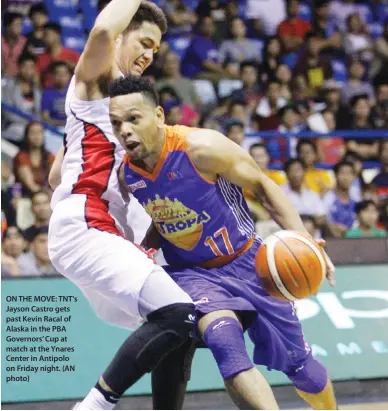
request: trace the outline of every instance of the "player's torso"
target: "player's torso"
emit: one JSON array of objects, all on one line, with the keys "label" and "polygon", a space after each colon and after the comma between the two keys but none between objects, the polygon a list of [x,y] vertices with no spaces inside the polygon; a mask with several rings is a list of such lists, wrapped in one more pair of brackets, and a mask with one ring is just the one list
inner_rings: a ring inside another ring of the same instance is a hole
[{"label": "player's torso", "polygon": [[185,151],[185,136],[191,129],[182,126],[166,127],[166,140],[163,153],[152,174],[146,172],[126,162],[125,167],[125,180],[129,188],[149,214],[162,237],[162,249],[167,262],[171,265],[184,265],[199,264],[220,257],[233,255],[244,246],[254,233],[254,226],[249,214],[241,189],[220,177],[216,183],[204,180],[200,175]]},{"label": "player's torso", "polygon": [[81,101],[74,96],[75,80],[73,76],[66,99],[66,108],[67,120],[64,139],[65,153],[61,170],[61,184],[55,191],[52,201],[52,208],[60,201],[64,200],[73,195],[84,194],[96,204],[100,201],[108,207],[109,211],[117,219],[121,219],[120,224],[124,222],[127,203],[121,194],[117,173],[124,154],[123,149],[113,134],[109,118],[109,98],[92,101]]}]

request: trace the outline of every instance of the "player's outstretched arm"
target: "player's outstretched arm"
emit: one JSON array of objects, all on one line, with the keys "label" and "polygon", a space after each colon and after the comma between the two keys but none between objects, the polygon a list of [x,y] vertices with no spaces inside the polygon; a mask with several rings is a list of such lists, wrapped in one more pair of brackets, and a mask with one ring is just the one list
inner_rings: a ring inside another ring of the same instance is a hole
[{"label": "player's outstretched arm", "polygon": [[101,12],[97,18],[94,26],[90,33],[89,37],[84,50],[79,60],[75,70],[77,81],[88,83],[95,81],[101,76],[108,75],[112,67],[112,63],[114,59],[115,43],[117,38],[128,26],[139,7],[141,0],[112,0]]}]

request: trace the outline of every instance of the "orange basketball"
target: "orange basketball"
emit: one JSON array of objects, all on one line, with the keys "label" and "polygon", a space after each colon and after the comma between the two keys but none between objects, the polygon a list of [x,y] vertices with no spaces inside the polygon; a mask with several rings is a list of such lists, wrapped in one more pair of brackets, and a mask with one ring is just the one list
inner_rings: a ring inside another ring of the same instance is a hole
[{"label": "orange basketball", "polygon": [[326,269],[326,264],[321,247],[305,234],[287,230],[283,230],[275,233],[266,238],[259,250],[256,256],[256,268],[257,274],[268,294],[279,299],[289,301],[293,301],[306,298],[316,294],[320,287],[325,277]]}]

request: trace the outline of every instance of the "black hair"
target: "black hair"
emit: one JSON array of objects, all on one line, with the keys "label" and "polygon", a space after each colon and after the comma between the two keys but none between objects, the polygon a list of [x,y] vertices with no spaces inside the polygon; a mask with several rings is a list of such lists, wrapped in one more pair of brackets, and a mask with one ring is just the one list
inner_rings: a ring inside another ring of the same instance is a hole
[{"label": "black hair", "polygon": [[45,24],[44,29],[47,30],[51,30],[55,32],[59,35],[61,35],[62,32],[61,27],[59,24],[50,22],[52,23],[49,23]]},{"label": "black hair", "polygon": [[355,207],[355,211],[358,216],[362,211],[366,209],[371,205],[373,205],[377,210],[377,207],[373,200],[364,200],[362,201],[357,203]]},{"label": "black hair", "polygon": [[244,68],[249,67],[253,67],[258,74],[258,67],[257,63],[253,60],[244,60],[240,65],[240,72],[242,72]]},{"label": "black hair", "polygon": [[48,226],[41,226],[43,227],[36,228],[33,233],[33,236],[29,239],[32,241],[34,241],[38,235],[44,234],[48,235],[49,229],[48,231]]},{"label": "black hair", "polygon": [[349,161],[340,161],[333,167],[334,174],[337,176],[342,167],[350,167],[353,171],[355,173],[354,165]]},{"label": "black hair", "polygon": [[303,223],[304,222],[312,222],[315,228],[317,228],[318,227],[315,220],[314,219],[312,215],[305,214],[301,214],[303,215],[300,215],[300,217]]},{"label": "black hair", "polygon": [[22,230],[17,226],[16,225],[12,225],[12,226],[7,227],[7,229],[5,229],[3,233],[2,240],[6,239],[8,235],[11,228],[13,228],[17,230],[18,234],[22,236],[24,239],[24,234]]},{"label": "black hair", "polygon": [[144,22],[149,22],[155,24],[160,30],[164,35],[167,31],[168,27],[167,19],[163,11],[155,4],[149,1],[142,1],[136,13],[124,33],[125,34],[130,31],[138,29]]},{"label": "black hair", "polygon": [[22,53],[20,57],[18,59],[18,64],[19,66],[23,64],[24,62],[29,61],[33,61],[34,63],[36,62],[36,58],[33,54],[29,53],[25,52],[27,53]]},{"label": "black hair", "polygon": [[66,68],[71,72],[69,65],[64,61],[56,61],[52,63],[51,62],[49,69],[50,72],[53,73],[55,72],[57,68],[61,67],[65,67]]},{"label": "black hair", "polygon": [[295,105],[293,104],[288,104],[278,110],[278,114],[281,119],[286,113],[287,112],[291,110],[295,112],[296,114],[300,114],[299,113]]},{"label": "black hair", "polygon": [[158,93],[159,93],[159,97],[160,96],[165,93],[170,94],[176,99],[180,100],[180,99],[176,91],[173,87],[169,86],[164,86],[166,87],[161,88]]},{"label": "black hair", "polygon": [[38,13],[43,14],[47,16],[48,15],[47,10],[43,3],[39,3],[31,6],[28,15],[31,20],[32,18],[32,16],[36,13]]},{"label": "black hair", "polygon": [[45,190],[39,190],[39,191],[32,193],[31,198],[32,203],[34,199],[34,198],[39,195],[43,195],[42,194],[48,197],[49,201],[50,199],[50,194]]},{"label": "black hair", "polygon": [[229,133],[232,128],[232,127],[237,126],[242,128],[243,130],[245,127],[243,123],[243,122],[237,119],[231,119],[226,125],[225,129],[226,133]]},{"label": "black hair", "polygon": [[22,14],[18,13],[10,12],[6,12],[3,17],[3,24],[6,29],[9,25],[10,25],[17,19],[21,19],[23,18]]},{"label": "black hair", "polygon": [[357,103],[361,100],[366,100],[369,102],[370,100],[368,94],[364,93],[360,94],[358,94],[352,97],[349,102],[350,107],[353,109]]},{"label": "black hair", "polygon": [[287,174],[292,165],[297,163],[300,164],[305,170],[305,166],[303,162],[298,158],[292,158],[288,160],[287,160],[284,166],[284,170]]},{"label": "black hair", "polygon": [[301,147],[304,145],[308,145],[312,147],[316,155],[318,151],[315,142],[312,141],[308,139],[300,139],[297,144],[296,149],[296,153],[297,151],[298,156],[300,156]]},{"label": "black hair", "polygon": [[157,93],[154,87],[150,81],[144,78],[140,77],[131,76],[127,76],[122,78],[117,79],[112,82],[109,87],[109,97],[112,98],[129,94],[139,93],[147,98],[152,101],[155,106],[158,106],[159,104]]},{"label": "black hair", "polygon": [[249,148],[249,153],[251,154],[253,149],[259,148],[263,148],[268,154],[268,150],[265,144],[263,143],[256,143],[252,144]]}]

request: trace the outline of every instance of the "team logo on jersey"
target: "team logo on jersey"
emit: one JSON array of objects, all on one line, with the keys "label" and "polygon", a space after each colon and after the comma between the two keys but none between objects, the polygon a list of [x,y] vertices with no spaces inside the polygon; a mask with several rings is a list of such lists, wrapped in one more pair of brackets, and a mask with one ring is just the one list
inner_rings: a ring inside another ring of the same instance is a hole
[{"label": "team logo on jersey", "polygon": [[132,184],[129,184],[128,186],[132,193],[141,188],[146,188],[147,186],[144,180],[141,180],[136,183]]},{"label": "team logo on jersey", "polygon": [[177,172],[168,172],[167,175],[168,180],[173,180],[182,179],[183,177],[179,171],[175,171]]},{"label": "team logo on jersey", "polygon": [[188,251],[193,249],[197,244],[201,237],[203,232],[203,225],[208,222],[211,218],[205,211],[199,213],[187,207],[181,202],[176,199],[172,201],[167,196],[163,199],[157,194],[154,200],[149,199],[147,203],[143,203],[143,206],[152,219],[160,234],[168,241],[177,247]]}]

